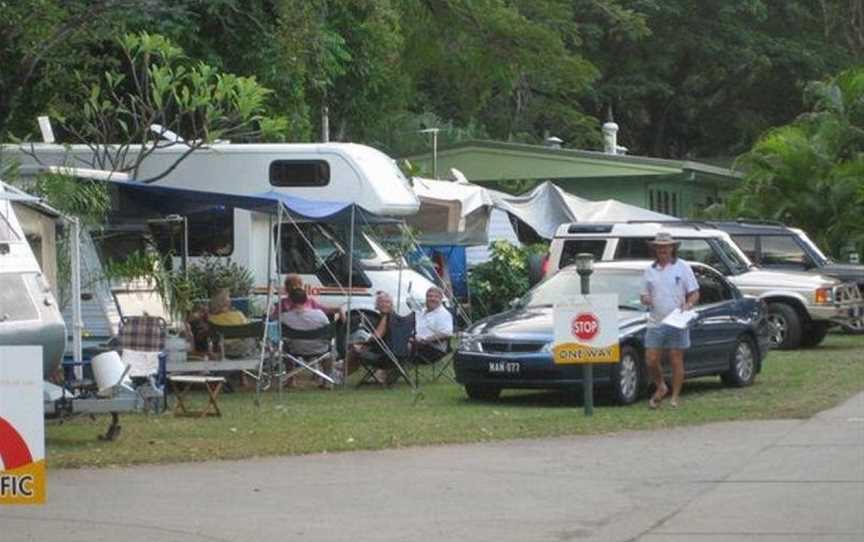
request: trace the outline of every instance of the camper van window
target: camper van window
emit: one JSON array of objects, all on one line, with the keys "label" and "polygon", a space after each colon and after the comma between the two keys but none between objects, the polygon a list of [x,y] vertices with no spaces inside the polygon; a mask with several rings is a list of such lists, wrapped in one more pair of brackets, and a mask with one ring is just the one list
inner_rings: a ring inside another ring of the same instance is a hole
[{"label": "camper van window", "polygon": [[270,163],[269,176],[271,185],[281,187],[318,187],[328,185],[330,180],[330,171],[329,164],[324,160],[277,160]]},{"label": "camper van window", "polygon": [[10,225],[5,217],[0,213],[0,242],[18,241],[19,239],[17,235]]},{"label": "camper van window", "polygon": [[[281,252],[279,262],[279,269],[281,273],[290,273],[307,274],[314,273],[322,261],[326,260],[332,253],[339,250],[335,243],[324,235],[322,231],[313,224],[298,224],[297,226],[283,227],[282,232]],[[276,229],[274,226],[274,238]]]}]

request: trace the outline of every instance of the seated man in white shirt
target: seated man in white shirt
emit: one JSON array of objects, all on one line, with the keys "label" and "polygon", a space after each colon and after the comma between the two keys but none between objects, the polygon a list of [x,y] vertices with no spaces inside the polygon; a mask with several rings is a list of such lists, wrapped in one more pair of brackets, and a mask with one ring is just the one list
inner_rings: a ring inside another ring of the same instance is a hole
[{"label": "seated man in white shirt", "polygon": [[451,314],[442,304],[443,296],[442,290],[433,286],[426,291],[426,308],[416,315],[414,344],[415,356],[418,361],[431,363],[436,361],[446,354],[448,347],[448,342],[453,333],[453,318]]},{"label": "seated man in white shirt", "polygon": [[[324,311],[307,304],[308,299],[306,292],[302,289],[296,288],[289,291],[289,298],[292,304],[290,309],[281,313],[280,320],[283,325],[294,330],[304,331],[315,330],[331,324]],[[285,344],[288,352],[298,357],[319,355],[328,351],[330,347],[330,339],[288,339]],[[322,363],[322,369],[325,374],[331,374],[333,360],[329,358]]]}]

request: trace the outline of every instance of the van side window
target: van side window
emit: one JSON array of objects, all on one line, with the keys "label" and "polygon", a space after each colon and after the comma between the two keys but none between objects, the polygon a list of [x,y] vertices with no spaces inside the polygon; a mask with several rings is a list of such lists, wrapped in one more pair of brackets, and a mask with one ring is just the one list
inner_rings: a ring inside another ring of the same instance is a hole
[{"label": "van side window", "polygon": [[269,178],[271,186],[284,187],[319,187],[328,185],[330,181],[330,168],[328,162],[321,160],[274,160],[269,167]]},{"label": "van side window", "polygon": [[758,256],[756,248],[756,235],[731,235],[732,239],[745,254],[749,258],[755,263],[759,263],[760,259]]},{"label": "van side window", "polygon": [[595,261],[601,261],[607,239],[577,239],[564,241],[559,267],[560,269],[568,265],[574,264],[576,256],[581,253],[591,253],[594,257]]},{"label": "van side window", "polygon": [[[323,261],[327,260],[330,255],[340,250],[315,224],[299,224],[295,225],[285,225],[281,228],[282,238],[279,262],[279,273],[314,274]],[[274,227],[274,237],[278,228]]]},{"label": "van side window", "polygon": [[803,249],[799,246],[794,237],[790,236],[765,235],[761,237],[761,262],[765,265],[778,265],[805,268],[808,259]]},{"label": "van side window", "polygon": [[734,298],[731,288],[725,279],[720,275],[712,270],[694,266],[693,270],[699,286],[699,300],[698,305],[706,305],[730,300]]},{"label": "van side window", "polygon": [[615,260],[647,259],[654,260],[654,253],[647,242],[651,239],[645,238],[620,238],[618,243],[614,257]]}]

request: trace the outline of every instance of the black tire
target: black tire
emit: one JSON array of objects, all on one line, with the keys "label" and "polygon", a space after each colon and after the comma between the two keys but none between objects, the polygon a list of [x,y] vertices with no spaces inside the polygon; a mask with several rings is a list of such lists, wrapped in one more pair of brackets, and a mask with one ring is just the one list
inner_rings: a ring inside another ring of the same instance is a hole
[{"label": "black tire", "polygon": [[830,327],[828,323],[822,322],[821,322],[808,325],[805,332],[802,337],[801,346],[807,348],[817,347],[825,338]]},{"label": "black tire", "polygon": [[729,368],[721,377],[722,382],[727,386],[736,387],[742,387],[751,385],[754,381],[757,370],[758,357],[756,348],[751,338],[747,337],[739,337],[734,350],[730,355]]},{"label": "black tire", "polygon": [[466,384],[465,387],[466,393],[470,399],[480,401],[492,401],[498,399],[501,393],[501,388],[497,386],[477,384]]},{"label": "black tire", "polygon": [[772,341],[776,348],[783,350],[790,350],[798,348],[801,344],[803,331],[801,318],[794,307],[782,302],[775,302],[767,304],[766,319],[775,326],[775,332],[772,337]]},{"label": "black tire", "polygon": [[613,364],[611,370],[611,384],[614,400],[621,405],[626,405],[634,403],[639,397],[642,390],[643,382],[643,374],[641,362],[641,357],[637,349],[626,344],[621,350],[620,359],[619,363]]}]

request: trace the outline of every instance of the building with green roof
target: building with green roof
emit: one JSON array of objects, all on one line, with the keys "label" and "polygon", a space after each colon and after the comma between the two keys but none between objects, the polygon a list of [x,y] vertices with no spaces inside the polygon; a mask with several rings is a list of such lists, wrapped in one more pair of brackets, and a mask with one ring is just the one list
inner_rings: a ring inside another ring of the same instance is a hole
[{"label": "building with green roof", "polygon": [[512,193],[522,193],[548,179],[568,192],[583,198],[595,200],[613,199],[663,213],[681,217],[690,216],[696,210],[724,200],[731,191],[740,184],[741,175],[728,169],[691,161],[682,161],[569,149],[559,147],[494,141],[472,140],[439,149],[436,158],[430,153],[402,157],[420,170],[422,176],[448,177],[451,167],[460,170],[470,182]]}]

